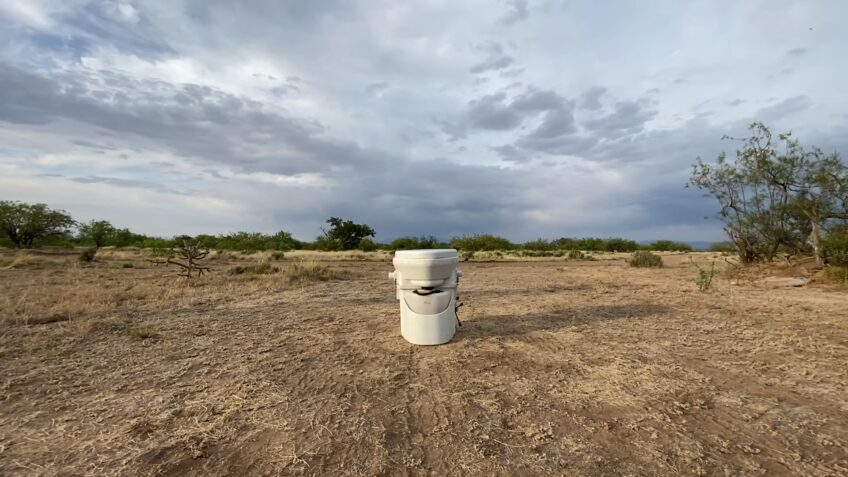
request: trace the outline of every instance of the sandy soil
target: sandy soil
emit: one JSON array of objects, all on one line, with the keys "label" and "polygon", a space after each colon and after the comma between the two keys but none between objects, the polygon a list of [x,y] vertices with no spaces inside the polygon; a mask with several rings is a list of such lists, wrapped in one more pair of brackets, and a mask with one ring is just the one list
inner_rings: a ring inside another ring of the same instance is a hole
[{"label": "sandy soil", "polygon": [[[817,475],[848,475],[848,292],[820,285],[774,290],[720,278],[709,293],[698,292],[687,256],[668,257],[666,269],[632,269],[621,260],[461,263],[462,327],[452,343],[437,347],[415,347],[400,338],[397,306],[387,274],[392,265],[378,261],[335,261],[330,267],[350,272],[345,280],[290,282],[283,272],[270,275],[227,275],[236,258],[215,257],[214,273],[189,286],[131,253],[114,252],[83,268],[70,256],[37,257],[0,271],[0,475]],[[275,263],[285,270],[289,259]]]}]

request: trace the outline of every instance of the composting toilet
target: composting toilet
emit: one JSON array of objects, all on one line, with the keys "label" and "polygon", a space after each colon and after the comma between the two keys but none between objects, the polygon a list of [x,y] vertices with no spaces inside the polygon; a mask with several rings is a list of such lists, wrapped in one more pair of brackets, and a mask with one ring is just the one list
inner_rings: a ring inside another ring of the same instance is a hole
[{"label": "composting toilet", "polygon": [[389,278],[394,280],[396,285],[396,296],[400,303],[401,325],[401,334],[408,342],[419,345],[433,345],[444,344],[451,340],[455,333],[457,318],[456,312],[458,296],[457,292],[458,280],[463,274],[456,269],[458,261],[457,251],[453,249],[398,250],[392,260],[396,271],[389,273]]}]

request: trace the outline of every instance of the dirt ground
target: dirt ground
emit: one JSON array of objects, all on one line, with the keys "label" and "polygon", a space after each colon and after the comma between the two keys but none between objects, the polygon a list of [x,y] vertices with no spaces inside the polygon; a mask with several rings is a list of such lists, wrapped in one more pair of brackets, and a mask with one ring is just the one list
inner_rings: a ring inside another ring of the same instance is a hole
[{"label": "dirt ground", "polygon": [[104,253],[94,265],[80,266],[73,255],[29,256],[0,268],[0,475],[626,475],[630,476],[701,475],[848,475],[848,293],[843,289],[814,284],[799,288],[774,289],[717,277],[713,290],[702,294],[694,284],[695,271],[685,255],[668,256],[663,269],[633,269],[622,260],[461,262],[462,327],[451,344],[418,348],[401,339],[397,305],[386,261],[331,261],[328,267],[343,274],[329,281],[291,281],[285,271],[297,257],[272,262],[283,270],[269,275],[229,275],[226,270],[257,258],[225,256],[213,257],[213,273],[188,285],[134,253]]}]

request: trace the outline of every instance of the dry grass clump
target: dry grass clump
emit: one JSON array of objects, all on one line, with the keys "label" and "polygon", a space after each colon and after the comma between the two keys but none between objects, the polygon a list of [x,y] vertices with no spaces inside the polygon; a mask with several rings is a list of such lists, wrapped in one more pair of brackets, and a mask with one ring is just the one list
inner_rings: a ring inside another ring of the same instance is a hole
[{"label": "dry grass clump", "polygon": [[312,262],[296,262],[284,270],[285,275],[289,281],[298,283],[320,281],[341,280],[350,278],[350,272],[334,269],[328,266]]},{"label": "dry grass clump", "polygon": [[228,275],[240,275],[244,274],[251,275],[258,275],[273,274],[280,271],[279,267],[272,266],[267,262],[263,262],[253,265],[241,266],[241,265],[233,267],[228,270]]},{"label": "dry grass clump", "polygon": [[157,335],[156,334],[151,327],[144,325],[128,328],[128,333],[130,337],[136,340],[141,340],[153,338]]},{"label": "dry grass clump", "polygon": [[12,269],[38,269],[43,267],[47,262],[44,258],[36,256],[26,252],[22,252],[15,255],[11,262],[5,267]]}]

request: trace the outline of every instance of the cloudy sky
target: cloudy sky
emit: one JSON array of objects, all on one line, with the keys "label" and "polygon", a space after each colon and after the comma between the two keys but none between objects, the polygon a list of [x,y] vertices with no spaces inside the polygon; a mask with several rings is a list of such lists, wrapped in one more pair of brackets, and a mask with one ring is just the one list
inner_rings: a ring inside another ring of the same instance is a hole
[{"label": "cloudy sky", "polygon": [[848,154],[848,97],[844,84],[848,66],[848,3],[841,1],[690,1],[614,2],[523,0],[366,1],[64,0],[1,0],[0,11],[0,198],[44,202],[67,210],[79,219],[103,218],[148,234],[289,230],[302,239],[313,239],[326,216],[337,215],[373,225],[382,241],[402,235],[431,234],[445,238],[464,233],[491,232],[516,240],[565,236],[624,236],[636,239],[720,240],[721,226],[705,219],[716,207],[697,191],[684,188],[693,160],[734,148],[721,135],[744,136],[746,125],[757,118],[779,130],[791,130],[806,143]]}]

